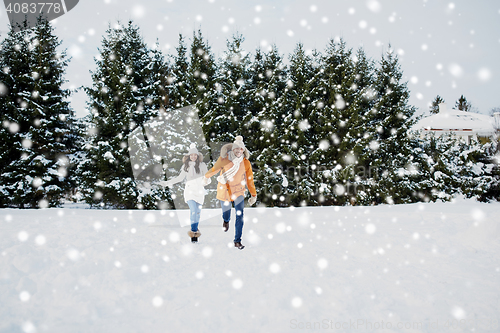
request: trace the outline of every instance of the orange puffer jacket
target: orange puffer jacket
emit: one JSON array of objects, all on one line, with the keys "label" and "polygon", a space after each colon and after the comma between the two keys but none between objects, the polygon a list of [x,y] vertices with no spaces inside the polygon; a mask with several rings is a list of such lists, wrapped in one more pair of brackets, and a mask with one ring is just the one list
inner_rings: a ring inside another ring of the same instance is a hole
[{"label": "orange puffer jacket", "polygon": [[[248,150],[245,149],[245,155],[235,176],[225,184],[219,182],[217,186],[217,199],[225,201],[234,201],[239,196],[245,196],[245,185],[253,197],[257,195],[253,179],[253,173],[251,164],[247,158],[249,155]],[[233,162],[226,156],[231,149],[226,144],[221,151],[221,155],[215,164],[205,175],[207,179],[219,172],[223,173],[230,169],[233,165]]]}]

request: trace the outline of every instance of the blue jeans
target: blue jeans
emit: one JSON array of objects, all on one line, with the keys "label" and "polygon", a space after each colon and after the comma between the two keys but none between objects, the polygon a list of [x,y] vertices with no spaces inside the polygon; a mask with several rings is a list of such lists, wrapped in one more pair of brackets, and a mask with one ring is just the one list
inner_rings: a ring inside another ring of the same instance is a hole
[{"label": "blue jeans", "polygon": [[193,200],[188,200],[188,202],[187,203],[190,209],[191,230],[194,231],[192,232],[198,231],[198,226],[200,219],[201,210],[202,206],[198,203]]},{"label": "blue jeans", "polygon": [[244,196],[239,196],[233,201],[220,201],[223,212],[222,215],[224,222],[229,222],[231,214],[231,207],[233,203],[235,208],[236,213],[235,228],[235,237],[234,242],[241,242],[242,231],[244,222],[243,221],[244,200]]}]

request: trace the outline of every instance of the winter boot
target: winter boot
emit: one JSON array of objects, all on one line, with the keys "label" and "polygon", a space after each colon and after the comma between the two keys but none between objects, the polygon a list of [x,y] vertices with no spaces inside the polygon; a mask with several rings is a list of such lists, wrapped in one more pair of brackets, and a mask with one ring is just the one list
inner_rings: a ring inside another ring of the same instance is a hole
[{"label": "winter boot", "polygon": [[240,243],[242,242],[234,242],[235,247],[241,250],[245,247],[245,246]]},{"label": "winter boot", "polygon": [[201,233],[198,229],[196,232],[194,232],[190,230],[189,232],[188,230],[188,236],[192,238],[191,239],[192,243],[197,243],[198,241],[198,237],[202,236],[201,235]]},{"label": "winter boot", "polygon": [[223,221],[223,231],[226,232],[228,231],[229,227],[229,222],[227,222]]}]

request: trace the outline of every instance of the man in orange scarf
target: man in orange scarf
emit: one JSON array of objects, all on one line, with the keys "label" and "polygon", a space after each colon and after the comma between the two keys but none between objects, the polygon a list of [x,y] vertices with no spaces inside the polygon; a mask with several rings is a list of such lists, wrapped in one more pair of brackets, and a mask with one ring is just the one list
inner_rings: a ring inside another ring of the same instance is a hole
[{"label": "man in orange scarf", "polygon": [[228,230],[231,211],[231,206],[234,205],[236,213],[234,245],[240,249],[245,248],[241,243],[243,224],[243,213],[244,205],[245,185],[252,196],[248,201],[250,205],[254,205],[257,199],[257,194],[253,179],[253,173],[251,165],[248,159],[250,155],[244,144],[242,136],[237,136],[234,142],[224,145],[221,150],[220,156],[215,164],[205,175],[202,183],[207,184],[209,178],[219,172],[217,190],[217,198],[221,202],[224,232]]}]

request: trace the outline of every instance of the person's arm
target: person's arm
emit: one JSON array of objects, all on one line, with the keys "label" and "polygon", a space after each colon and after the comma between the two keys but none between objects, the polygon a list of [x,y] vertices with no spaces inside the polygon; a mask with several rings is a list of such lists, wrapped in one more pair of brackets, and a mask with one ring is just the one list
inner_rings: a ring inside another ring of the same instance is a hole
[{"label": "person's arm", "polygon": [[224,159],[221,157],[219,157],[217,161],[213,167],[206,173],[205,174],[205,178],[209,178],[211,177],[221,170],[229,161],[228,159]]},{"label": "person's arm", "polygon": [[184,180],[185,179],[187,174],[185,170],[184,171],[184,166],[182,166],[181,169],[180,173],[177,177],[173,178],[165,183],[168,184],[165,186],[169,186],[169,187],[174,184],[178,183]]},{"label": "person's arm", "polygon": [[211,182],[210,178],[206,178],[205,175],[208,171],[207,167],[205,163],[201,163],[200,166],[201,182],[203,186],[206,186],[210,184]]},{"label": "person's arm", "polygon": [[252,197],[256,197],[257,195],[256,189],[254,184],[253,173],[252,169],[251,164],[247,159],[244,159],[245,168],[246,182],[247,187]]},{"label": "person's arm", "polygon": [[205,163],[201,163],[200,166],[200,173],[203,175],[205,175],[208,171],[207,167]]}]

